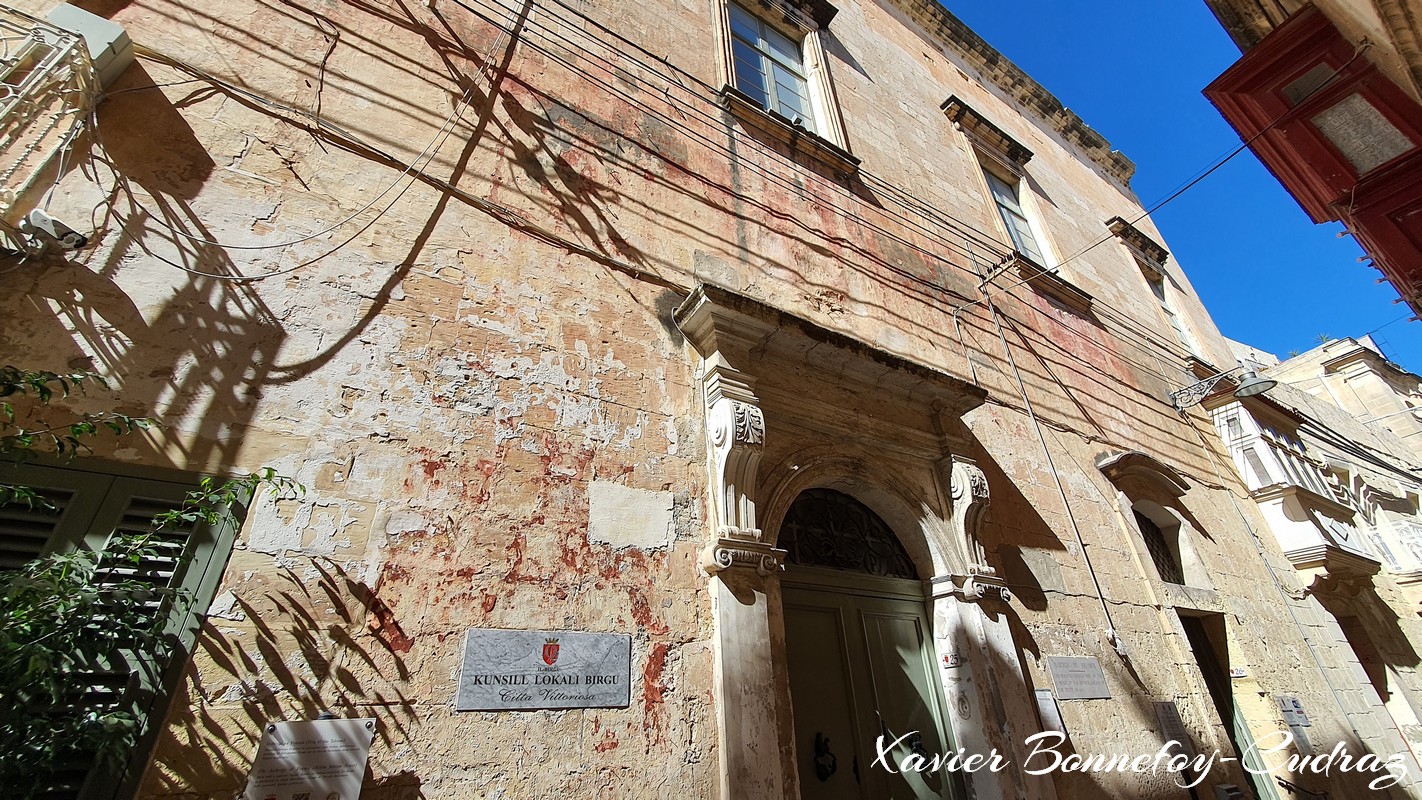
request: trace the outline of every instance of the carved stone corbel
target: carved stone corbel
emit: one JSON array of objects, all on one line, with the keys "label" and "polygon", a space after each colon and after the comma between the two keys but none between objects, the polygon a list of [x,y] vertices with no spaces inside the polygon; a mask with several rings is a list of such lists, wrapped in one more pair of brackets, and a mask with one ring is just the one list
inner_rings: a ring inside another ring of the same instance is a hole
[{"label": "carved stone corbel", "polygon": [[960,543],[966,564],[966,574],[949,575],[954,586],[954,594],[964,601],[977,602],[991,595],[1005,602],[1011,602],[1011,593],[994,568],[987,563],[986,552],[979,538],[979,530],[990,501],[988,484],[984,472],[970,459],[954,455],[951,460],[950,482],[953,528],[961,538]]},{"label": "carved stone corbel", "polygon": [[765,444],[765,420],[757,398],[752,390],[752,379],[727,364],[719,351],[707,359],[704,380],[709,451],[712,470],[713,527],[717,537],[703,552],[701,564],[711,574],[736,567],[753,567],[761,577],[783,569],[785,553],[766,542],[757,522],[755,490],[758,466]]}]

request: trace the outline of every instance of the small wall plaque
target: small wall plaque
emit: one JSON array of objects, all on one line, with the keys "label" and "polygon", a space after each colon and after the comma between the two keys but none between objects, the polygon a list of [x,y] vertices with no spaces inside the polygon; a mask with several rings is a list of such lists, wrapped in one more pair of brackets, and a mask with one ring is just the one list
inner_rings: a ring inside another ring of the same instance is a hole
[{"label": "small wall plaque", "polygon": [[472,629],[467,632],[456,700],[456,711],[621,707],[630,705],[630,635],[559,631],[537,631],[490,629]]},{"label": "small wall plaque", "polygon": [[1153,703],[1157,718],[1161,725],[1163,735],[1166,740],[1176,742],[1175,746],[1171,748],[1172,754],[1182,754],[1192,758],[1196,756],[1196,751],[1189,733],[1182,722],[1176,702],[1171,701]]},{"label": "small wall plaque", "polygon": [[1106,681],[1106,677],[1098,659],[1091,657],[1075,657],[1047,656],[1047,663],[1055,688],[1056,698],[1060,700],[1081,699],[1106,699],[1112,696]]},{"label": "small wall plaque", "polygon": [[375,719],[333,719],[269,723],[265,728],[246,788],[242,796],[243,800],[358,800],[369,753],[375,734]]}]

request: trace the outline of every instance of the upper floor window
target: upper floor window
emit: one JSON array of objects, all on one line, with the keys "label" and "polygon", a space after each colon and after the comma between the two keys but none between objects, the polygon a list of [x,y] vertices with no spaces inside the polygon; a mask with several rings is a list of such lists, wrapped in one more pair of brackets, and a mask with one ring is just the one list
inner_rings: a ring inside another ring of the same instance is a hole
[{"label": "upper floor window", "polygon": [[1014,251],[1040,269],[1055,272],[1039,226],[1030,208],[1025,167],[1033,156],[1031,151],[991,121],[955,96],[950,96],[941,106],[948,118],[968,140],[982,168],[988,190]]},{"label": "upper floor window", "polygon": [[1181,345],[1192,355],[1198,357],[1202,354],[1199,346],[1189,332],[1171,297],[1171,289],[1165,265],[1170,255],[1164,247],[1132,224],[1118,216],[1107,221],[1107,226],[1131,254],[1157,301],[1162,313]]},{"label": "upper floor window", "polygon": [[837,180],[854,173],[860,161],[848,150],[848,138],[838,104],[825,51],[825,40],[838,10],[826,0],[761,0],[743,5],[731,0],[716,0],[722,73],[721,101],[745,133],[759,140],[776,142],[780,148],[807,163],[831,170]]},{"label": "upper floor window", "polygon": [[1185,579],[1179,561],[1175,553],[1179,546],[1178,539],[1175,535],[1169,538],[1155,521],[1138,510],[1134,510],[1134,517],[1145,544],[1148,553],[1162,581],[1175,584],[1185,584]]},{"label": "upper floor window", "polygon": [[992,197],[1015,250],[1020,254],[1036,264],[1045,266],[1046,262],[1027,215],[1023,208],[1019,192],[1020,181],[1014,177],[1010,181],[989,170],[984,171]]},{"label": "upper floor window", "polygon": [[1153,457],[1138,451],[1114,454],[1099,461],[1097,466],[1118,490],[1117,500],[1121,512],[1133,523],[1132,527],[1139,537],[1135,544],[1139,555],[1153,567],[1157,577],[1165,583],[1208,589],[1214,588],[1211,579],[1193,543],[1197,534],[1181,501],[1189,486],[1176,471]]},{"label": "upper floor window", "polygon": [[1181,345],[1185,347],[1190,353],[1197,354],[1198,350],[1186,329],[1180,317],[1174,309],[1167,293],[1166,281],[1163,275],[1156,277],[1146,276],[1153,293],[1158,301],[1163,314],[1166,318]]},{"label": "upper floor window", "polygon": [[733,64],[732,69],[736,88],[768,110],[773,111],[813,132],[816,128],[801,45],[737,5],[731,4],[729,10]]}]

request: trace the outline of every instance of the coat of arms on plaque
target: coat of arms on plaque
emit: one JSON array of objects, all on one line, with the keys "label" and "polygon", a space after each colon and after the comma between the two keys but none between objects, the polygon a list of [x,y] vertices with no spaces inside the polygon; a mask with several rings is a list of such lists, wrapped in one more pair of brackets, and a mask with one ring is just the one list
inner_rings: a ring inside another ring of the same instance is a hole
[{"label": "coat of arms on plaque", "polygon": [[549,665],[554,665],[558,658],[560,646],[557,638],[548,638],[542,648],[542,658],[545,663]]}]

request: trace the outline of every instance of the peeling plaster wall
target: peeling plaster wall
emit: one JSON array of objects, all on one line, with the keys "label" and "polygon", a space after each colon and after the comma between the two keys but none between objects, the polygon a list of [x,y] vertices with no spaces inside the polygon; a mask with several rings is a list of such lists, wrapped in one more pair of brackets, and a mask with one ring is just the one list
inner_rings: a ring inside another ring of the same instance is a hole
[{"label": "peeling plaster wall", "polygon": [[[1225,616],[1231,663],[1249,668],[1234,694],[1256,734],[1279,729],[1271,692],[1299,694],[1315,719],[1319,750],[1354,739],[1268,569],[1292,592],[1287,561],[1248,532],[1262,525],[1198,415],[1182,419],[1163,398],[1190,378],[1167,323],[1127,249],[1109,242],[1072,261],[1063,276],[1098,299],[1083,315],[1023,285],[993,296],[1004,331],[978,298],[978,276],[1007,250],[970,144],[936,109],[954,93],[1031,149],[1030,187],[1052,250],[1065,257],[1098,240],[1109,218],[1140,216],[1138,200],[1060,132],[922,23],[924,7],[846,3],[826,36],[832,75],[862,174],[845,180],[802,152],[748,131],[721,110],[709,9],[694,3],[576,5],[477,4],[483,18],[453,4],[91,1],[154,53],[128,72],[96,116],[106,159],[73,169],[55,192],[54,213],[101,227],[91,250],[20,264],[0,305],[0,344],[10,361],[50,368],[88,364],[115,379],[125,411],[163,417],[168,427],[96,454],[111,460],[214,471],[272,466],[308,487],[299,501],[258,500],[248,515],[140,796],[228,799],[242,784],[266,720],[311,718],[323,710],[378,719],[365,798],[719,796],[711,598],[698,558],[708,538],[706,436],[694,358],[670,314],[698,280],[712,281],[879,348],[981,385],[990,400],[963,420],[966,450],[986,471],[993,499],[983,541],[1018,599],[1007,613],[1015,653],[994,651],[993,675],[1019,661],[1029,685],[1000,685],[1015,709],[1050,682],[1047,655],[1093,655],[1103,662],[1114,699],[1062,703],[1078,752],[1155,752],[1162,738],[1150,702],[1173,699],[1201,750],[1228,747],[1173,609]],[[633,699],[628,709],[456,714],[452,707],[464,630],[473,627],[578,629],[632,634]],[[1179,504],[1199,525],[1194,547],[1215,589],[1183,591],[1155,580],[1096,460],[1138,448],[1179,470],[1191,487]],[[891,441],[840,441],[829,435],[889,411],[831,385],[811,400],[841,416],[820,428],[773,425],[772,454],[821,440],[892,476],[907,508],[942,506],[931,465],[896,455]],[[1166,777],[1054,775],[1057,796],[1178,797]],[[1229,352],[1173,258],[1168,269],[1190,327],[1219,364]],[[1353,687],[1336,630],[1304,614],[1327,668]],[[764,377],[790,404],[807,383],[789,370]],[[1326,784],[1334,798],[1363,797],[1362,781],[1340,774]],[[1016,382],[1019,369],[1057,471],[1053,474]],[[1097,582],[1129,657],[1108,647]],[[214,85],[164,61],[178,60],[257,94]],[[808,362],[799,368],[822,387],[834,380]],[[103,396],[71,398],[74,409],[104,407]],[[197,274],[263,276],[238,283]],[[518,30],[516,47],[492,22]],[[905,421],[931,437],[931,420]]]}]

